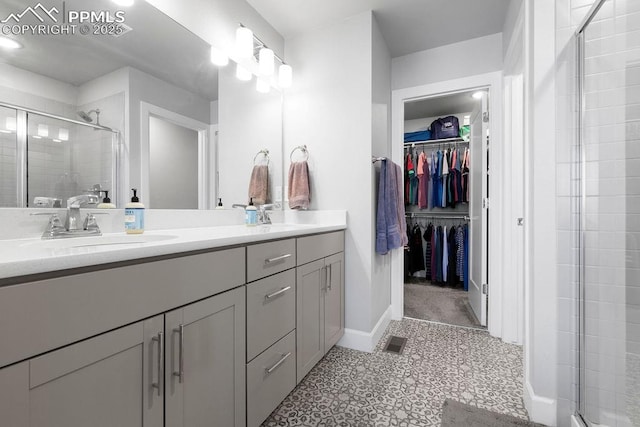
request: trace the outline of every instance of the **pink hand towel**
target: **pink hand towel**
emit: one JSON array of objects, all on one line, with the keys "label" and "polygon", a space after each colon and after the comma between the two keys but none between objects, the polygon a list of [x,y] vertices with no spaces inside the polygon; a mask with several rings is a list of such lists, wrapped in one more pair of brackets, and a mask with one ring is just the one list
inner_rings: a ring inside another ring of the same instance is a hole
[{"label": "pink hand towel", "polygon": [[300,209],[305,210],[309,208],[310,202],[310,184],[308,166],[306,160],[301,162],[295,162],[291,163],[288,176],[288,191],[289,207],[292,209]]},{"label": "pink hand towel", "polygon": [[269,198],[269,192],[268,177],[269,173],[267,165],[255,165],[253,168],[250,180],[248,194],[249,198],[253,198],[253,204],[259,205],[267,203]]}]

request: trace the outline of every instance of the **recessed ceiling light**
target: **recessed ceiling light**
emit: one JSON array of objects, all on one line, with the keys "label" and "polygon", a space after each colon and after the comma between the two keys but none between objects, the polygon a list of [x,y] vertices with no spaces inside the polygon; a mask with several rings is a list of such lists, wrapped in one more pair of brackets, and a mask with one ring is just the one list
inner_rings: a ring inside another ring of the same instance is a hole
[{"label": "recessed ceiling light", "polygon": [[12,39],[5,37],[0,37],[0,47],[10,49],[17,49],[22,48],[22,45],[18,42]]},{"label": "recessed ceiling light", "polygon": [[474,99],[478,100],[482,99],[483,95],[484,95],[485,91],[477,91],[473,93],[472,96]]},{"label": "recessed ceiling light", "polygon": [[120,6],[127,7],[133,6],[132,5],[134,4],[134,0],[111,0],[116,4]]}]

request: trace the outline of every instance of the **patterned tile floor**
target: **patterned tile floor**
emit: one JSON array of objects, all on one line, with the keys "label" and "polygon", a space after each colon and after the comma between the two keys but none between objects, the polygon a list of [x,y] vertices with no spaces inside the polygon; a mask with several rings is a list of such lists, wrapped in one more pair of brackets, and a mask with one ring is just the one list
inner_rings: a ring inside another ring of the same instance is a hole
[{"label": "patterned tile floor", "polygon": [[[440,426],[442,404],[447,397],[486,409],[527,419],[522,397],[522,352],[520,347],[504,343],[481,330],[463,328],[408,319],[392,321],[374,352],[370,354],[335,346],[267,419],[262,426]],[[409,338],[401,356],[381,351],[390,334]]]}]

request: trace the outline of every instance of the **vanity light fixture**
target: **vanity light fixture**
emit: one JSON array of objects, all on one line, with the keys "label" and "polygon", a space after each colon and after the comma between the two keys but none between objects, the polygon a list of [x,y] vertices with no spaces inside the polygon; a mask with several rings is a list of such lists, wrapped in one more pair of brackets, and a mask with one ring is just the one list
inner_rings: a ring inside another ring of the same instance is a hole
[{"label": "vanity light fixture", "polygon": [[14,117],[7,117],[6,119],[5,126],[6,130],[10,131],[11,132],[15,132],[17,128],[16,125],[16,118]]},{"label": "vanity light fixture", "polygon": [[278,74],[278,83],[281,88],[287,88],[291,87],[292,83],[292,67],[286,63],[282,63],[279,67]]},{"label": "vanity light fixture", "polygon": [[32,138],[37,139],[42,139],[42,137],[37,135],[32,135]]},{"label": "vanity light fixture", "polygon": [[266,76],[271,76],[274,72],[274,52],[270,49],[265,46],[260,49],[259,54],[259,71],[261,75]]},{"label": "vanity light fixture", "polygon": [[270,89],[270,83],[267,81],[261,78],[257,78],[256,81],[256,90],[261,93],[269,93]]},{"label": "vanity light fixture", "polygon": [[128,7],[132,6],[134,4],[135,0],[112,0],[113,2],[114,3],[119,6]]},{"label": "vanity light fixture", "polygon": [[240,64],[237,64],[236,71],[236,76],[239,80],[244,81],[250,81],[252,78],[252,73]]},{"label": "vanity light fixture", "polygon": [[69,130],[65,128],[60,128],[58,134],[58,139],[64,141],[68,141],[69,137]]},{"label": "vanity light fixture", "polygon": [[54,142],[60,143],[62,141],[59,139],[53,139],[53,143]]},{"label": "vanity light fixture", "polygon": [[248,58],[252,57],[254,52],[253,50],[254,46],[253,42],[254,38],[253,33],[250,29],[245,27],[241,25],[237,28],[236,32],[235,47],[235,54],[240,58]]},{"label": "vanity light fixture", "polygon": [[8,49],[17,49],[22,48],[22,45],[18,42],[10,38],[4,37],[0,37],[0,47]]},{"label": "vanity light fixture", "polygon": [[43,124],[38,124],[37,131],[37,135],[41,137],[48,137],[49,135],[49,130],[47,125]]},{"label": "vanity light fixture", "polygon": [[229,61],[229,56],[222,50],[221,49],[214,46],[211,46],[210,57],[211,62],[215,65],[220,66],[224,66],[228,65]]}]

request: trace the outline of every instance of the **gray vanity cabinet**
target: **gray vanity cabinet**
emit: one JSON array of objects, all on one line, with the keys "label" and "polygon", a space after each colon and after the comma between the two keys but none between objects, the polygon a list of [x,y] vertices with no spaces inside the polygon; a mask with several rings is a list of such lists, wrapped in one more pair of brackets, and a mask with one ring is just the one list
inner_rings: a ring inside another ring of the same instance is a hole
[{"label": "gray vanity cabinet", "polygon": [[342,252],[326,258],[325,264],[327,271],[327,285],[325,286],[324,305],[324,347],[325,353],[338,342],[344,333],[344,269],[344,253]]},{"label": "gray vanity cabinet", "polygon": [[344,232],[338,232],[299,238],[297,245],[297,259],[302,262],[321,256],[325,257],[297,266],[297,303],[296,326],[297,352],[297,382],[299,383],[333,346],[337,343],[344,333]]},{"label": "gray vanity cabinet", "polygon": [[163,398],[161,392],[162,359],[158,351],[160,347],[158,338],[163,329],[162,315],[121,328],[0,370],[0,411],[2,424],[14,427],[83,427],[88,426],[159,427],[163,425]]},{"label": "gray vanity cabinet", "polygon": [[165,318],[166,344],[165,383],[166,427],[215,426],[244,427],[246,422],[245,403],[245,287],[241,287],[216,296],[167,313]]}]

